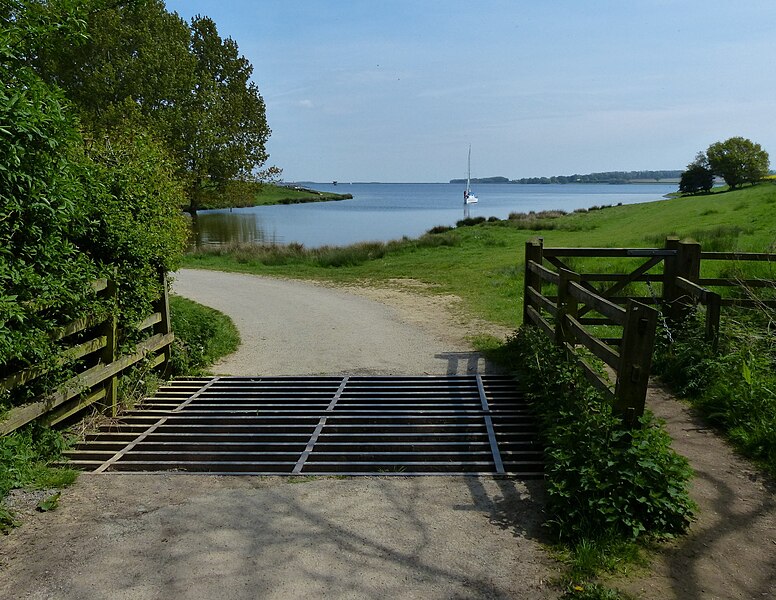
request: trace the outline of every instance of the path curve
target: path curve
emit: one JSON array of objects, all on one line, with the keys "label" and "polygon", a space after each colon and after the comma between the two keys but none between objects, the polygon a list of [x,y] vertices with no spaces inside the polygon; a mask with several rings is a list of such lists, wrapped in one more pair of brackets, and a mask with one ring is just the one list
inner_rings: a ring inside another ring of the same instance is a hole
[{"label": "path curve", "polygon": [[492,367],[466,345],[441,338],[429,328],[405,322],[397,309],[344,291],[312,283],[206,270],[182,269],[174,275],[173,289],[175,293],[216,309],[231,317],[240,332],[242,343],[238,351],[213,366],[215,374],[236,375],[415,375],[462,374],[492,371]]}]

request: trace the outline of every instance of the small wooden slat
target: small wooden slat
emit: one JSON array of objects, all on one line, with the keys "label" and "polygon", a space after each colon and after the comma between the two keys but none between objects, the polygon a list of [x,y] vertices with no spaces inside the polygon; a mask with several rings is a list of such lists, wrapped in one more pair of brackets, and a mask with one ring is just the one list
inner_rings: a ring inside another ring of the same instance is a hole
[{"label": "small wooden slat", "polygon": [[728,278],[702,278],[697,282],[703,286],[734,287],[767,288],[776,287],[776,281],[768,279],[749,279],[743,280]]},{"label": "small wooden slat", "polygon": [[571,295],[592,309],[613,320],[620,325],[625,323],[626,312],[623,308],[600,296],[593,293],[575,282],[569,282],[569,291]]},{"label": "small wooden slat", "polygon": [[549,337],[554,337],[555,333],[553,326],[545,319],[541,316],[539,312],[531,306],[526,306],[526,313],[529,318],[532,322],[546,333]]},{"label": "small wooden slat", "polygon": [[701,252],[701,258],[704,260],[718,260],[741,261],[776,261],[776,254],[760,253],[730,252]]},{"label": "small wooden slat", "polygon": [[580,357],[578,357],[577,361],[582,370],[583,374],[590,384],[600,392],[603,393],[607,400],[612,401],[614,397],[610,382],[602,378],[598,373],[587,361]]},{"label": "small wooden slat", "polygon": [[614,321],[605,317],[582,317],[578,319],[579,323],[583,325],[598,326],[612,326],[619,325]]},{"label": "small wooden slat", "polygon": [[531,301],[531,305],[536,305],[550,313],[553,317],[557,316],[558,309],[556,304],[547,297],[541,294],[531,287],[527,287],[526,291]]},{"label": "small wooden slat", "polygon": [[103,387],[95,391],[68,407],[64,406],[59,410],[55,410],[47,416],[46,421],[49,425],[55,425],[74,415],[80,411],[101,399],[105,398],[107,390]]},{"label": "small wooden slat", "polygon": [[543,248],[544,256],[547,257],[609,257],[659,257],[676,256],[676,250],[644,248],[646,249],[610,248],[569,248],[557,247],[555,248]]},{"label": "small wooden slat", "polygon": [[105,321],[107,317],[90,316],[76,320],[65,326],[55,331],[52,335],[52,340],[57,341],[74,334],[99,325]]},{"label": "small wooden slat", "polygon": [[632,282],[663,282],[665,279],[664,275],[660,273],[652,274],[641,274],[635,277],[630,274],[612,274],[590,273],[581,273],[580,276],[581,280],[587,282],[619,282],[623,281]]},{"label": "small wooden slat", "polygon": [[51,367],[32,367],[13,374],[0,381],[0,389],[10,390],[33,380],[47,373],[52,369],[62,365],[72,360],[76,360],[103,348],[106,343],[106,339],[104,335],[68,349],[62,352],[56,359]]},{"label": "small wooden slat", "polygon": [[527,268],[533,273],[534,273],[543,279],[543,280],[556,285],[559,283],[559,275],[553,271],[533,261],[528,261]]},{"label": "small wooden slat", "polygon": [[605,362],[609,366],[616,369],[619,365],[620,359],[619,353],[614,350],[586,330],[577,320],[570,316],[566,315],[567,326],[576,339],[598,358]]},{"label": "small wooden slat", "polygon": [[682,277],[676,277],[676,286],[680,289],[690,294],[702,303],[707,303],[710,292],[711,291],[697,284]]},{"label": "small wooden slat", "polygon": [[138,331],[142,331],[162,321],[162,314],[159,312],[155,312],[139,323],[134,327]]}]

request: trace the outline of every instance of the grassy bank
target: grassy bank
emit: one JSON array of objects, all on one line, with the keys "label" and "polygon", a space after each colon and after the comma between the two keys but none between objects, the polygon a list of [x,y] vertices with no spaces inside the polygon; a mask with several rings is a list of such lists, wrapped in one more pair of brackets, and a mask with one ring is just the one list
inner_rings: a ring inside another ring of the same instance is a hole
[{"label": "grassy bank", "polygon": [[255,195],[255,206],[263,205],[288,204],[328,201],[336,201],[353,198],[351,194],[340,194],[329,192],[323,192],[301,187],[280,186],[269,184],[263,184],[258,189]]},{"label": "grassy bank", "polygon": [[[708,250],[768,251],[776,241],[776,185],[768,183],[745,189],[624,206],[615,206],[564,214],[559,211],[514,216],[510,219],[454,228],[438,228],[416,240],[402,240],[386,243],[364,243],[342,248],[307,249],[299,245],[271,247],[239,247],[215,249],[189,254],[185,259],[186,266],[245,272],[259,274],[355,283],[364,280],[379,282],[397,278],[409,278],[424,282],[440,293],[452,293],[462,297],[472,315],[515,328],[520,320],[523,271],[523,250],[526,240],[541,235],[547,246],[602,247],[652,247],[663,244],[666,235],[696,238]],[[599,262],[595,268],[607,268]]]},{"label": "grassy bank", "polygon": [[336,201],[353,198],[351,194],[340,194],[329,192],[323,192],[297,186],[285,186],[266,183],[258,183],[234,181],[221,190],[202,194],[198,205],[199,209],[241,208],[257,206],[332,201]]}]

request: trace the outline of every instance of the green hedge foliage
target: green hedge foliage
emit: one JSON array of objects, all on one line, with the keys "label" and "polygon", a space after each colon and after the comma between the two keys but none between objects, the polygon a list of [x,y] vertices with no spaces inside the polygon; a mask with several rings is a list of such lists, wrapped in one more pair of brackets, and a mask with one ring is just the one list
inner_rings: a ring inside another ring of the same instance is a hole
[{"label": "green hedge foliage", "polygon": [[649,412],[641,420],[641,427],[631,430],[625,428],[608,403],[587,383],[578,367],[546,336],[534,328],[524,327],[510,343],[539,420],[542,439],[546,447],[547,525],[558,541],[574,543],[584,539],[618,539],[633,540],[645,537],[667,537],[685,532],[693,517],[694,506],[688,495],[688,483],[692,474],[687,461],[670,448],[670,436]]},{"label": "green hedge foliage", "polygon": [[[58,349],[50,333],[64,324],[98,310],[90,283],[96,278],[116,275],[118,282],[118,318],[127,342],[131,342],[135,323],[152,311],[152,301],[162,291],[158,271],[175,269],[185,248],[187,225],[179,208],[184,202],[183,186],[174,176],[164,150],[143,133],[112,131],[110,138],[86,141],[69,105],[58,90],[42,82],[13,51],[15,38],[11,27],[0,28],[0,377],[30,365],[51,363]],[[31,395],[20,389],[16,398],[0,393],[0,405],[17,404]],[[58,382],[51,379],[39,384],[51,387]]]}]

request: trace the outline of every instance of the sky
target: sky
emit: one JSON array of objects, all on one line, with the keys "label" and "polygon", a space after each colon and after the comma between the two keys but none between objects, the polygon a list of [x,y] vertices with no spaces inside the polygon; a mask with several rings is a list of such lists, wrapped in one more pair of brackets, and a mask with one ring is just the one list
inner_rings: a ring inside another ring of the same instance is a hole
[{"label": "sky", "polygon": [[282,168],[284,181],[326,181],[441,182],[466,176],[468,146],[472,146],[472,176],[517,178],[621,170],[682,169],[711,144],[738,135],[754,140],[776,159],[776,1],[764,0],[386,0],[167,0],[166,7],[187,20],[197,14],[213,18],[222,37],[231,37],[254,67],[253,79],[263,96],[272,133],[267,146],[271,164]]}]

